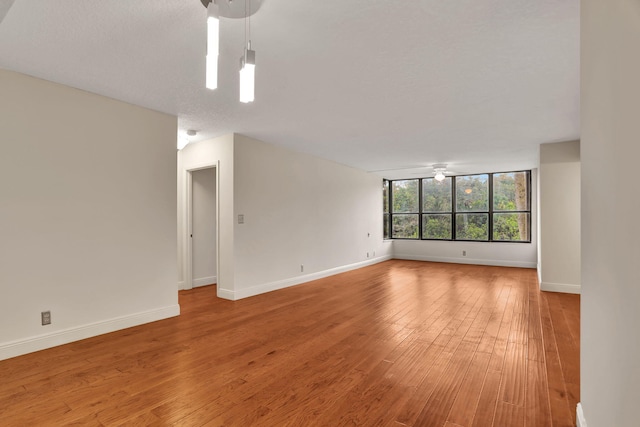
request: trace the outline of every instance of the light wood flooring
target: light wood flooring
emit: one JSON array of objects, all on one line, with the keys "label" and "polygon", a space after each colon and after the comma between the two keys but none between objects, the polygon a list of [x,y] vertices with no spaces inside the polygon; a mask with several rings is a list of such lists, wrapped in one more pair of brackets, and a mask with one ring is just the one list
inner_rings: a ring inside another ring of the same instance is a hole
[{"label": "light wood flooring", "polygon": [[430,426],[446,427],[575,426],[575,406],[579,400],[579,296],[538,292],[536,270],[394,260],[286,289],[234,302],[215,298],[215,286],[180,292],[180,316],[0,362],[0,426],[119,425],[240,426]]}]

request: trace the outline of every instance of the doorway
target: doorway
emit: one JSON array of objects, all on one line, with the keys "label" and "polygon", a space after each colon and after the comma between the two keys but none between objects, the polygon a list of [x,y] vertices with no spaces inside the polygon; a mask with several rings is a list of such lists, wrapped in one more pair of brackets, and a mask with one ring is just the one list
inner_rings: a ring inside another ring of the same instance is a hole
[{"label": "doorway", "polygon": [[216,167],[212,167],[191,171],[190,231],[191,249],[191,282],[189,288],[217,284],[217,208],[216,204],[217,196]]}]

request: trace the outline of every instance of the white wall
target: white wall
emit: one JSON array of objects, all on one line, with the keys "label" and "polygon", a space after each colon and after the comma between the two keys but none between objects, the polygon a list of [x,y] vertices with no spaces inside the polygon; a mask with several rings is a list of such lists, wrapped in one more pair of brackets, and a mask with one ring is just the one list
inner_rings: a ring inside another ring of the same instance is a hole
[{"label": "white wall", "polygon": [[[542,283],[541,267],[540,261],[542,257],[541,248],[540,236],[541,224],[540,214],[536,215],[537,236],[538,240],[537,249],[537,263],[538,283]],[[540,191],[537,191],[536,204],[539,210],[541,198]],[[540,174],[538,169],[538,173],[536,175],[536,180],[537,188],[540,188]]]},{"label": "white wall", "polygon": [[216,168],[208,168],[192,172],[192,237],[193,254],[192,259],[193,267],[192,286],[196,287],[216,283],[216,241],[216,230],[217,226],[216,211]]},{"label": "white wall", "polygon": [[[532,268],[536,267],[536,249],[534,245],[529,243],[502,243],[441,241],[393,240],[393,257],[397,259],[418,260],[425,261],[483,265]],[[466,250],[466,256],[461,255]]]},{"label": "white wall", "polygon": [[640,97],[640,56],[637,49],[640,44],[640,3],[636,0],[582,0],[581,5],[581,43],[582,47],[581,82],[582,240],[581,351],[581,401],[588,427],[623,426],[640,426],[638,406],[640,399],[640,272],[640,228],[638,224],[640,201],[638,194],[638,171],[640,123],[638,109]]},{"label": "white wall", "polygon": [[[305,154],[297,153],[240,135],[227,135],[222,137],[187,145],[178,155],[178,240],[179,286],[184,287],[191,274],[189,261],[191,248],[188,228],[190,183],[190,171],[216,166],[218,203],[218,296],[234,300],[302,283],[318,278],[381,261],[391,257],[391,243],[382,241],[382,183],[380,177]],[[238,215],[244,215],[244,224],[238,224]]]},{"label": "white wall", "polygon": [[[0,69],[0,138],[3,144],[0,165],[0,359],[179,314],[176,286],[175,195],[176,118],[111,99]],[[52,325],[40,326],[40,311],[52,311]]]},{"label": "white wall", "polygon": [[382,242],[382,181],[380,177],[319,158],[287,150],[236,134],[234,152],[235,158],[235,213],[244,215],[244,224],[235,223],[235,292],[232,298],[240,298],[288,286],[390,258],[390,245]]},{"label": "white wall", "polygon": [[[402,259],[471,264],[534,268],[537,264],[537,192],[537,170],[532,170],[531,183],[531,200],[532,206],[531,217],[531,243],[476,242],[441,241],[419,240],[393,240],[393,258]],[[466,251],[466,256],[463,256],[463,251]]]},{"label": "white wall", "polygon": [[580,141],[540,144],[540,166],[539,170],[540,182],[540,241],[541,255],[539,268],[541,290],[576,293],[580,293],[580,249]]}]

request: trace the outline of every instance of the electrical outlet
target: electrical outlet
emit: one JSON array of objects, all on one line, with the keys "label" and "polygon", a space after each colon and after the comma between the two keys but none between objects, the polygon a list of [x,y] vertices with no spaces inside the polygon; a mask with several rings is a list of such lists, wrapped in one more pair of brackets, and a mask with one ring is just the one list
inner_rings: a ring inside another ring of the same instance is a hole
[{"label": "electrical outlet", "polygon": [[462,253],[463,256],[466,256],[467,255],[466,250],[463,250]]},{"label": "electrical outlet", "polygon": [[367,252],[366,256],[367,254],[367,258],[369,258],[369,252]]},{"label": "electrical outlet", "polygon": [[47,325],[51,324],[51,312],[49,311],[45,311],[41,312],[41,321],[42,325]]},{"label": "electrical outlet", "polygon": [[373,255],[375,258],[375,251],[373,251]]},{"label": "electrical outlet", "polygon": [[244,224],[244,216],[243,214],[239,214],[238,217],[238,224]]},{"label": "electrical outlet", "polygon": [[304,266],[302,263],[300,266],[300,271],[303,272],[304,272]]}]

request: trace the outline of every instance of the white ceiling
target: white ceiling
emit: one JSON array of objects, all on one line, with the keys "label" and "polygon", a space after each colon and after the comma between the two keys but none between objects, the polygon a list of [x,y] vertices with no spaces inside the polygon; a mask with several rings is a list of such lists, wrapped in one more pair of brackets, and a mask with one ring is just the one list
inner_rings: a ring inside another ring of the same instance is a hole
[{"label": "white ceiling", "polygon": [[406,168],[446,163],[453,172],[489,172],[537,167],[539,143],[579,139],[579,0],[395,0],[266,0],[250,21],[252,45],[256,53],[256,102],[249,104],[238,103],[238,69],[244,43],[244,20],[222,19],[218,90],[210,91],[204,88],[206,37],[206,11],[200,0],[0,0],[0,67],[93,92],[178,116],[179,130],[198,129],[198,140],[235,132],[369,171],[402,169],[381,174],[393,178],[411,176],[417,171]]}]

